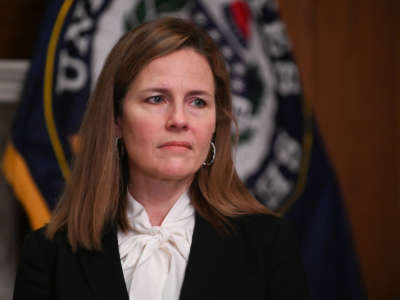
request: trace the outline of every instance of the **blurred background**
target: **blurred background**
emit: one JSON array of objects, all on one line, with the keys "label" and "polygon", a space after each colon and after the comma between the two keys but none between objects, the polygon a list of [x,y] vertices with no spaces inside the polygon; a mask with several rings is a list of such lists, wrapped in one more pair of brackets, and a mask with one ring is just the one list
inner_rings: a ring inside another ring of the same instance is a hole
[{"label": "blurred background", "polygon": [[[293,52],[300,70],[305,97],[312,108],[325,144],[326,149],[338,178],[349,219],[367,296],[369,300],[400,299],[400,239],[398,231],[400,227],[400,25],[400,0],[324,0],[279,0],[280,11],[293,47]],[[34,46],[48,1],[34,0],[0,1],[0,57],[2,68],[0,75],[0,156],[3,152],[6,142],[9,137],[14,114],[19,102],[8,95],[18,91],[23,72],[7,73],[7,63],[12,61],[15,68],[24,70],[32,55]],[[21,237],[28,226],[21,209],[4,180],[0,174],[0,300],[10,299]]]}]

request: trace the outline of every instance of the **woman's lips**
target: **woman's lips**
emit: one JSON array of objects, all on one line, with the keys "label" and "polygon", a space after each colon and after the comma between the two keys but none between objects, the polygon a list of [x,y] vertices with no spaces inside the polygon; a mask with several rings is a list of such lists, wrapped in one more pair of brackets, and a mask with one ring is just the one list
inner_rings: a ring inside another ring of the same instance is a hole
[{"label": "woman's lips", "polygon": [[171,141],[164,143],[158,148],[170,149],[174,149],[178,150],[183,149],[192,149],[192,147],[190,143],[189,142],[181,141]]}]

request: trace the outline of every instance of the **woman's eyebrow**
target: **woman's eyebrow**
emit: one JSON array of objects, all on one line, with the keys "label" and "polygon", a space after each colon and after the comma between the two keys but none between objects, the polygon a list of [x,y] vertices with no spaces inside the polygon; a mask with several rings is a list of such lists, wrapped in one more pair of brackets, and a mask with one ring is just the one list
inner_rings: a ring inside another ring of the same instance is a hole
[{"label": "woman's eyebrow", "polygon": [[193,90],[186,94],[190,96],[199,95],[213,97],[214,95],[208,91],[204,90]]},{"label": "woman's eyebrow", "polygon": [[[163,94],[172,95],[173,94],[170,89],[166,88],[156,87],[148,87],[150,88],[145,88],[141,90],[138,91],[141,93],[147,93],[154,92]],[[199,89],[195,89],[197,90],[192,90],[185,94],[188,96],[192,96],[197,95],[212,97],[214,96],[214,94],[209,92],[210,91]]]},{"label": "woman's eyebrow", "polygon": [[146,88],[145,88],[137,90],[137,93],[140,95],[144,95],[157,94],[167,95],[169,98],[172,94],[172,93],[168,88],[154,87],[148,87]]},{"label": "woman's eyebrow", "polygon": [[151,92],[166,93],[170,93],[169,89],[168,88],[152,87],[148,87],[150,88],[145,88],[138,91],[142,93]]}]

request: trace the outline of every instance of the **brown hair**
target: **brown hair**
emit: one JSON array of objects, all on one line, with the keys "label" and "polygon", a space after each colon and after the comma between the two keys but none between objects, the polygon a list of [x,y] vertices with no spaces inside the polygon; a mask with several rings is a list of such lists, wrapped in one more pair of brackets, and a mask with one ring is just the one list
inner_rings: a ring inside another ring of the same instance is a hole
[{"label": "brown hair", "polygon": [[239,215],[253,213],[272,213],[252,197],[239,178],[234,167],[232,155],[231,126],[236,123],[232,111],[232,106],[229,76],[225,67],[224,60],[217,46],[208,35],[190,22],[175,18],[165,18],[140,25],[123,36],[109,54],[98,80],[87,109],[80,132],[81,142],[71,177],[47,228],[47,234],[51,239],[59,229],[66,228],[68,235],[68,239],[73,249],[79,245],[89,249],[100,249],[103,230],[110,225],[117,225],[122,231],[129,228],[126,213],[126,193],[129,174],[126,155],[120,158],[117,150],[114,126],[117,118],[121,113],[123,99],[130,85],[142,69],[154,59],[184,48],[192,48],[206,58],[212,70],[215,82],[216,120],[215,143],[217,151],[214,163],[209,167],[200,167],[191,186],[189,192],[195,210],[221,232],[228,232],[231,224],[229,218]]}]

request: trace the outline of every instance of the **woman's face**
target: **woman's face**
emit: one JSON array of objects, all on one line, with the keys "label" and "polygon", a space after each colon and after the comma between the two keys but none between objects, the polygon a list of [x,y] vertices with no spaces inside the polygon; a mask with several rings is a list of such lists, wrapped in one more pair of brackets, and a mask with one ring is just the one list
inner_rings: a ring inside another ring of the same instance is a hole
[{"label": "woman's face", "polygon": [[118,120],[118,130],[124,141],[129,160],[130,177],[140,176],[143,178],[169,180],[191,180],[206,158],[210,148],[210,142],[215,129],[216,120],[215,89],[213,75],[207,60],[193,49],[187,48],[172,53],[154,60],[144,67],[132,83],[123,101],[122,115]]}]

